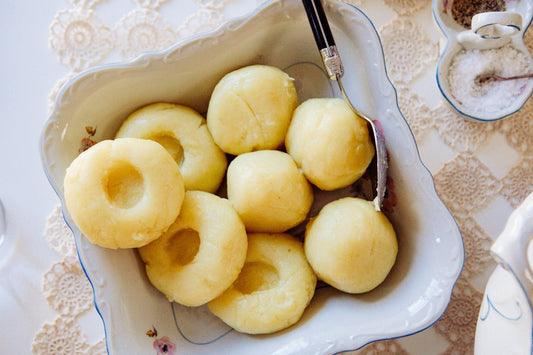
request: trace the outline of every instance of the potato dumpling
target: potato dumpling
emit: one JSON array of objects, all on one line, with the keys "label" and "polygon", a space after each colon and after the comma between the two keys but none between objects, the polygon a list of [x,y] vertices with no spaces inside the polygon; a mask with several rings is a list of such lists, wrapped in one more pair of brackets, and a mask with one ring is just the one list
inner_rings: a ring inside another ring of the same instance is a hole
[{"label": "potato dumpling", "polygon": [[134,112],[124,121],[116,135],[117,138],[130,137],[149,139],[159,143],[170,153],[179,166],[187,190],[200,190],[215,193],[223,179],[227,166],[227,161],[224,152],[215,144],[211,135],[207,128],[206,121],[200,114],[191,108],[181,105],[166,103],[156,103],[144,107]]},{"label": "potato dumpling", "polygon": [[228,198],[240,216],[249,232],[283,232],[301,223],[307,216],[313,201],[313,194],[311,186],[300,171],[291,157],[287,153],[273,150],[265,150],[242,154],[236,157],[229,165],[227,173],[227,188]]},{"label": "potato dumpling", "polygon": [[210,100],[207,113],[207,125],[216,143],[221,147],[224,152],[235,155],[262,149],[276,149],[282,145],[294,110],[298,104],[296,90],[292,79],[283,71],[275,67],[263,65],[252,65],[230,72],[221,79],[215,87]]},{"label": "potato dumpling", "polygon": [[318,216],[308,223],[305,236],[305,252],[308,260],[319,279],[342,291],[350,293],[363,293],[373,289],[383,282],[395,262],[398,249],[396,234],[391,224],[383,213],[375,210],[373,203],[359,198],[346,197],[329,203],[323,207]]},{"label": "potato dumpling", "polygon": [[296,323],[300,318],[313,297],[317,280],[305,257],[302,243],[294,237],[288,234],[275,234],[253,233],[248,235],[249,241],[248,251],[245,264],[237,280],[220,296],[207,304],[210,311],[236,330],[244,333],[257,334],[272,333],[286,328]]},{"label": "potato dumpling", "polygon": [[247,248],[247,235],[243,224],[236,212],[228,201],[210,193],[199,191],[187,191],[184,200],[182,210],[177,219],[160,238],[139,249],[140,256],[144,262],[147,275],[152,284],[172,301],[188,306],[199,306],[218,296],[235,281],[244,264]]},{"label": "potato dumpling", "polygon": [[97,143],[81,154],[67,168],[64,180],[64,195],[67,209],[75,223],[90,242],[106,248],[133,248],[142,246],[159,237],[176,218],[180,211],[185,192],[183,180],[178,166],[165,149],[160,145],[152,141],[134,138],[124,138],[115,140],[107,140]]},{"label": "potato dumpling", "polygon": [[366,121],[356,115],[344,100],[337,98],[316,98],[305,101],[295,111],[287,134],[285,143],[287,151],[294,159],[309,181],[322,190],[332,190],[348,186],[353,183],[363,175],[373,158],[375,151],[368,129]]}]

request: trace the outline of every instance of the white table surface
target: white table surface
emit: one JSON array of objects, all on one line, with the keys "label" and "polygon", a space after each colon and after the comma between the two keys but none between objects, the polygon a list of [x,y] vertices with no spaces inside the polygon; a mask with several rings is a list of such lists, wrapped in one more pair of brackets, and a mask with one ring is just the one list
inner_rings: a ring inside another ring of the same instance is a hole
[{"label": "white table surface", "polygon": [[47,319],[54,316],[42,294],[41,283],[43,273],[58,257],[48,246],[42,235],[46,217],[59,201],[50,187],[41,167],[38,143],[42,125],[47,118],[48,94],[58,78],[64,75],[65,69],[58,62],[48,46],[48,26],[56,11],[63,5],[63,1],[53,0],[41,4],[27,0],[20,1],[8,0],[2,3],[4,9],[0,13],[0,45],[2,49],[0,59],[0,75],[2,82],[0,89],[0,198],[5,206],[7,227],[6,235],[11,251],[8,256],[5,249],[0,250],[0,330],[0,354],[16,353],[25,354],[30,352],[31,343],[35,333]]},{"label": "white table surface", "polygon": [[[60,260],[60,256],[52,250],[42,235],[47,218],[59,202],[43,173],[38,145],[41,130],[49,111],[49,95],[58,81],[68,75],[69,69],[61,63],[49,44],[49,27],[59,10],[72,7],[83,0],[50,0],[42,3],[29,0],[4,0],[0,20],[1,70],[0,107],[0,199],[5,206],[7,226],[7,248],[0,246],[0,354],[30,354],[33,339],[44,323],[53,321],[57,316],[43,296],[42,285],[43,276],[52,264]],[[442,143],[437,137],[444,134],[434,124],[423,137],[419,145],[422,158],[430,170],[440,179],[437,187],[447,187],[443,180],[445,175],[438,172],[453,168],[445,164],[454,159],[471,156],[449,142]],[[493,197],[492,203],[480,206],[478,211],[471,212],[480,226],[472,234],[486,244],[498,234],[512,210],[512,206],[501,196]],[[434,69],[427,69],[420,79],[409,83],[411,88],[421,94],[429,86],[431,94],[426,98],[428,114],[436,119],[446,113],[439,105],[442,101],[434,83]],[[415,4],[424,4],[411,16],[405,16],[419,25],[430,29],[425,34],[429,39],[428,47],[435,48],[434,57],[428,68],[436,63],[441,37],[431,18],[430,1],[418,0]],[[490,149],[504,140],[503,136],[487,130],[490,141],[488,146],[474,141],[477,151],[471,152],[484,161],[499,157],[488,167],[508,171],[518,158],[509,162],[504,151],[493,156]],[[374,5],[373,0],[346,0],[355,3],[361,3],[370,10],[367,14],[379,30],[398,18],[390,5],[394,1],[382,0]],[[182,23],[186,16],[208,0],[170,0],[164,6],[164,10],[174,25]],[[446,329],[435,337],[441,341],[425,345],[426,334],[417,334],[397,343],[415,354],[436,347],[432,353],[446,349],[452,342],[446,342],[442,336]],[[103,338],[103,327],[95,309],[80,317],[80,324],[91,345]],[[116,19],[137,0],[94,0],[98,5],[99,14],[111,22]],[[218,0],[227,4],[218,8],[213,0],[214,8],[224,12],[225,18],[245,14],[254,8],[259,0]],[[467,275],[479,299],[492,266],[482,257],[485,270]],[[466,297],[463,292],[473,288],[463,283],[457,297]],[[504,173],[491,178],[505,182]],[[489,235],[475,234],[481,229]],[[522,153],[528,160],[531,153]],[[426,333],[438,333],[430,328]],[[105,61],[117,59],[110,56]],[[397,2],[404,4],[411,1]]]}]

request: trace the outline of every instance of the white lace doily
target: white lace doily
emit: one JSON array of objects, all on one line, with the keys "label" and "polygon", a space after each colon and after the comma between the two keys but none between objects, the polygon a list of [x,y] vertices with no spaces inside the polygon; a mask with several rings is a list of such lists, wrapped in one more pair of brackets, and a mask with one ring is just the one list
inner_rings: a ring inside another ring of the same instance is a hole
[{"label": "white lace doily", "polygon": [[[420,353],[419,343],[432,344],[442,354],[473,354],[475,326],[485,283],[494,264],[487,250],[496,235],[487,218],[487,211],[503,205],[509,209],[516,207],[533,189],[533,119],[533,103],[529,102],[519,113],[495,123],[477,123],[465,121],[440,100],[420,89],[426,85],[437,85],[426,78],[433,78],[440,49],[438,36],[428,34],[428,28],[421,23],[420,18],[431,18],[431,2],[427,0],[346,0],[359,7],[384,6],[394,15],[379,30],[390,76],[397,89],[400,108],[410,125],[417,140],[423,160],[425,149],[437,149],[443,153],[438,157],[426,157],[426,163],[434,175],[437,191],[458,222],[464,238],[466,258],[463,272],[454,289],[450,304],[444,316],[434,325],[425,331],[410,337],[372,343],[354,354],[411,354]],[[50,48],[68,71],[50,91],[49,101],[51,106],[60,86],[74,74],[95,64],[121,59],[129,59],[144,51],[160,49],[183,37],[214,28],[226,19],[225,11],[231,4],[231,0],[201,0],[187,1],[189,12],[180,23],[175,23],[163,10],[184,0],[133,0],[127,3],[119,0],[69,0],[69,7],[58,12],[50,25]],[[79,317],[94,308],[91,288],[79,264],[71,234],[61,217],[61,211],[58,206],[50,215],[43,236],[63,260],[51,266],[43,277],[43,294],[52,309],[57,312],[57,318],[43,325],[35,336],[32,348],[33,354],[102,354],[106,352],[104,339],[90,345],[78,322]],[[497,160],[485,151],[488,144],[497,144],[506,154],[506,160]],[[114,19],[106,18],[105,6],[124,6],[122,17]],[[529,49],[533,48],[533,36],[528,33],[525,38]]]}]

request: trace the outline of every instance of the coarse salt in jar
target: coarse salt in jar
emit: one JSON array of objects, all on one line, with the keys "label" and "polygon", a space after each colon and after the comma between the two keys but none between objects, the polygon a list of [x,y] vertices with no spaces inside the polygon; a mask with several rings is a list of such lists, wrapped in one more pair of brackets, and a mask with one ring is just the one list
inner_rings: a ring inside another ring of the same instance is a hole
[{"label": "coarse salt in jar", "polygon": [[510,80],[480,80],[483,76],[494,75],[505,77],[509,77],[533,72],[532,66],[526,55],[511,44],[508,44],[500,48],[488,49],[461,49],[452,60],[448,72],[448,82],[451,96],[464,109],[474,114],[483,114],[499,112],[514,104],[515,100],[521,96],[527,88],[530,78],[526,78]]}]

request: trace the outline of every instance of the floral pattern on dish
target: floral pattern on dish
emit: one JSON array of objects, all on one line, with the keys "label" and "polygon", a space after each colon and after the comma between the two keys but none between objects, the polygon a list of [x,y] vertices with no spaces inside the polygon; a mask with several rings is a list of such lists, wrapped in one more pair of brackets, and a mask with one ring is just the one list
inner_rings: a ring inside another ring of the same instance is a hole
[{"label": "floral pattern on dish", "polygon": [[153,344],[154,349],[157,350],[157,355],[175,355],[177,349],[175,344],[172,342],[170,340],[167,336],[163,336],[163,337],[156,339]]},{"label": "floral pattern on dish", "polygon": [[85,129],[88,135],[87,137],[82,138],[80,142],[80,146],[78,150],[79,153],[81,153],[88,149],[97,143],[93,138],[96,133],[96,127],[88,126],[86,126]]}]

